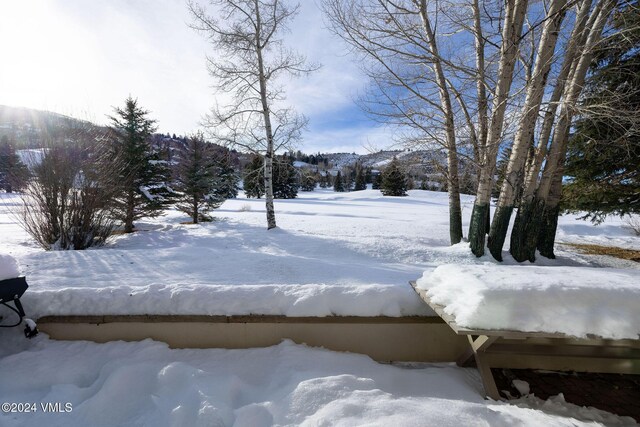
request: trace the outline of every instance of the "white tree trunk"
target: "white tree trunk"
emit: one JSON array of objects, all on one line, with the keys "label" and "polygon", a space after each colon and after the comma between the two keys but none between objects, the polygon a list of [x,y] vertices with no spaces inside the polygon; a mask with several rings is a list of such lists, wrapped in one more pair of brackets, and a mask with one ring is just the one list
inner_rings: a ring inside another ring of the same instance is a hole
[{"label": "white tree trunk", "polygon": [[451,98],[441,62],[436,39],[432,29],[428,14],[426,0],[421,0],[420,7],[420,13],[425,33],[426,33],[429,46],[434,58],[432,67],[436,77],[436,82],[439,89],[439,93],[442,110],[445,116],[445,128],[447,151],[448,173],[448,186],[450,226],[450,241],[452,245],[459,243],[462,239],[462,224],[458,168],[458,161],[454,117],[454,113],[451,102]]},{"label": "white tree trunk", "polygon": [[265,197],[267,224],[267,230],[277,227],[276,222],[274,204],[273,181],[273,166],[274,148],[273,133],[269,107],[267,97],[267,91],[264,65],[260,35],[261,33],[261,19],[258,4],[256,0],[256,21],[257,25],[256,36],[256,50],[257,54],[260,91],[260,96],[264,121],[266,141],[267,141],[266,150],[264,160],[264,177]]},{"label": "white tree trunk", "polygon": [[[561,172],[566,152],[570,126],[577,103],[584,85],[587,72],[593,56],[593,49],[599,41],[604,27],[615,4],[615,0],[603,0],[597,4],[585,26],[585,31],[578,36],[577,49],[563,92],[561,107],[558,120],[553,130],[553,136],[549,150],[547,154],[542,177],[533,197],[526,196],[518,212],[511,237],[511,252],[515,259],[519,261],[528,260],[533,262],[542,224],[545,223],[544,232],[546,254],[554,252],[548,250],[550,241],[553,246],[553,237],[549,236],[550,229],[556,231],[552,224],[557,222],[558,204],[553,205],[547,205],[548,199],[553,182],[560,186],[556,192],[558,202],[560,198],[562,176],[556,175]],[[534,179],[538,174],[530,174],[529,179]]]},{"label": "white tree trunk", "polygon": [[498,78],[493,99],[492,115],[486,145],[486,155],[480,171],[478,189],[472,215],[469,236],[470,245],[473,253],[478,257],[484,255],[486,227],[486,217],[488,213],[498,150],[500,145],[504,123],[504,118],[513,77],[513,73],[519,50],[522,28],[528,5],[528,0],[506,0],[505,23],[502,34],[502,43],[498,73]]},{"label": "white tree trunk", "polygon": [[493,218],[489,235],[489,248],[492,255],[495,259],[502,261],[501,253],[518,190],[522,184],[520,177],[523,172],[530,145],[534,135],[535,127],[552,63],[560,27],[565,14],[564,8],[568,0],[553,0],[548,10],[541,34],[537,53],[531,77],[527,83],[527,91],[525,100],[505,176],[501,188],[497,208]]}]

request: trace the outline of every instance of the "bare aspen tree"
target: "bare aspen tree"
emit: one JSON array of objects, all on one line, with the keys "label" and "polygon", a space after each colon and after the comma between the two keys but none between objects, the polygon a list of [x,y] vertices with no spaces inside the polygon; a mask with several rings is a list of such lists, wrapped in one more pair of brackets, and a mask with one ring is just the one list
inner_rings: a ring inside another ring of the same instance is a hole
[{"label": "bare aspen tree", "polygon": [[454,104],[455,90],[446,69],[454,68],[468,77],[476,74],[472,71],[456,65],[440,53],[439,38],[436,26],[438,10],[432,11],[426,0],[404,0],[400,1],[374,0],[325,0],[324,10],[333,31],[349,44],[362,59],[361,65],[371,81],[373,95],[360,102],[367,112],[384,122],[409,128],[413,130],[405,140],[411,144],[433,142],[444,148],[447,154],[447,167],[446,174],[449,197],[450,239],[452,245],[462,240],[462,223],[458,169],[459,163],[456,130],[457,119]]},{"label": "bare aspen tree", "polygon": [[531,143],[534,136],[535,126],[542,103],[545,88],[552,64],[560,27],[566,12],[565,7],[567,0],[552,0],[548,9],[544,22],[533,67],[527,80],[527,85],[526,99],[520,115],[520,120],[512,147],[510,158],[501,188],[497,207],[490,230],[488,245],[493,258],[502,261],[501,253],[515,201],[517,192],[522,186],[521,178]]},{"label": "bare aspen tree", "polygon": [[290,6],[283,0],[209,0],[210,11],[195,1],[187,2],[193,20],[191,27],[205,35],[216,51],[216,55],[208,57],[209,72],[216,80],[218,89],[222,92],[233,94],[233,99],[229,105],[216,105],[206,119],[206,125],[218,142],[262,155],[264,159],[264,175],[267,223],[268,230],[276,227],[273,187],[273,159],[276,151],[282,147],[289,147],[300,138],[306,120],[290,109],[281,107],[284,96],[279,79],[285,76],[295,76],[309,72],[318,67],[307,65],[304,57],[285,47],[280,36],[297,13],[299,5]]},{"label": "bare aspen tree", "polygon": [[[541,254],[552,258],[562,185],[562,173],[571,123],[584,85],[588,69],[593,57],[593,52],[601,37],[604,28],[616,4],[616,0],[600,0],[594,5],[582,5],[588,8],[589,16],[581,30],[572,32],[572,37],[576,37],[575,44],[576,50],[566,52],[575,55],[565,60],[565,64],[571,60],[566,82],[562,82],[561,96],[559,100],[560,111],[552,124],[543,123],[542,132],[548,132],[547,137],[551,134],[551,126],[554,125],[551,140],[544,159],[544,167],[541,177],[540,172],[543,162],[534,161],[532,168],[527,174],[527,181],[524,186],[525,193],[512,231],[510,251],[516,260],[521,261],[527,260],[534,261],[536,248],[541,249]],[[547,145],[547,140],[539,139],[539,152],[543,145]]]},{"label": "bare aspen tree", "polygon": [[522,29],[528,5],[528,0],[507,0],[506,4],[499,63],[495,89],[493,95],[491,117],[486,144],[482,158],[483,162],[480,169],[478,189],[473,209],[469,233],[470,247],[475,256],[483,256],[485,247],[486,219],[489,214],[491,193],[499,148],[502,140],[505,116],[514,75],[514,68],[518,59],[519,51],[519,45],[522,39]]}]

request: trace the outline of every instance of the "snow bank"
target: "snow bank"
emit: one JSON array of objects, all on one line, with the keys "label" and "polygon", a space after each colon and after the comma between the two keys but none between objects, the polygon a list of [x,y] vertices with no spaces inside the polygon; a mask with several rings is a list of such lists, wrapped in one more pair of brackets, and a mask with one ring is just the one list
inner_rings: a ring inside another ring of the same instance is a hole
[{"label": "snow bank", "polygon": [[[480,382],[475,370],[443,365],[422,365],[410,369],[377,363],[365,356],[310,348],[287,341],[274,347],[239,350],[211,349],[170,349],[164,344],[152,341],[105,343],[50,341],[44,335],[26,341],[18,330],[0,331],[0,365],[12,367],[3,371],[0,392],[1,402],[58,402],[71,405],[71,413],[46,413],[40,409],[35,413],[0,413],[0,423],[3,427],[32,426],[231,426],[244,427],[267,426],[447,426],[576,426],[633,425],[633,420],[593,409],[581,408],[556,399],[551,407],[538,399],[520,399],[516,405],[484,400],[479,392]],[[9,347],[23,352],[2,355]]]},{"label": "snow bank", "polygon": [[379,316],[428,315],[433,314],[415,294],[409,285],[399,286],[377,284],[365,285],[328,285],[324,284],[272,285],[219,285],[197,284],[187,285],[174,284],[146,286],[123,286],[40,289],[33,285],[22,301],[32,317],[40,317],[46,315],[103,315],[148,314],[247,315],[251,314],[297,316]]},{"label": "snow bank", "polygon": [[445,307],[445,312],[454,316],[459,325],[470,328],[550,332],[559,332],[578,337],[593,335],[614,339],[638,338],[640,329],[640,272],[633,270],[575,267],[501,266],[492,263],[483,265],[443,265],[425,273],[418,281],[418,286],[427,290],[432,301]]},{"label": "snow bank", "polygon": [[18,277],[20,273],[17,261],[13,257],[8,255],[0,254],[0,280],[3,280]]}]

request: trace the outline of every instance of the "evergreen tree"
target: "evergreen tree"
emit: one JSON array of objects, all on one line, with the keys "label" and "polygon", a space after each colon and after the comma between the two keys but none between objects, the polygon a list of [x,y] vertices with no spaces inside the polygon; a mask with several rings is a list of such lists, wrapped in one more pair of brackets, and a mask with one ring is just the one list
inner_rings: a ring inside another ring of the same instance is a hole
[{"label": "evergreen tree", "polygon": [[374,175],[372,181],[372,189],[379,189],[381,188],[382,180],[382,174],[380,173],[378,173]]},{"label": "evergreen tree", "polygon": [[317,180],[315,175],[308,171],[304,171],[306,172],[303,172],[302,177],[300,189],[303,191],[314,191],[316,187],[317,183]]},{"label": "evergreen tree", "polygon": [[381,191],[384,196],[407,196],[407,182],[406,175],[400,167],[398,160],[394,157],[382,174]]},{"label": "evergreen tree", "polygon": [[263,175],[264,161],[261,155],[254,155],[251,162],[245,166],[243,186],[246,197],[251,198],[261,198],[264,194],[264,180]]},{"label": "evergreen tree", "polygon": [[225,198],[221,195],[222,191],[217,191],[221,184],[220,167],[214,146],[206,142],[201,133],[188,138],[185,144],[181,146],[176,155],[175,177],[173,188],[178,194],[176,208],[192,217],[193,224],[212,219],[207,213],[223,204]]},{"label": "evergreen tree", "polygon": [[216,195],[224,200],[229,199],[236,198],[239,192],[239,177],[233,165],[231,153],[230,151],[224,148],[218,147],[216,150],[216,154],[218,170],[218,185],[215,190]]},{"label": "evergreen tree", "polygon": [[356,191],[366,190],[366,174],[361,164],[357,163],[359,164],[356,164],[356,171],[354,189]]},{"label": "evergreen tree", "polygon": [[3,135],[2,139],[0,142],[0,189],[4,189],[8,193],[15,191],[19,191],[24,188],[28,180],[30,174],[25,164],[21,161],[19,156],[17,155],[13,146],[6,135]]},{"label": "evergreen tree", "polygon": [[273,178],[274,176],[273,186],[274,198],[279,199],[292,199],[297,197],[298,190],[299,186],[297,169],[293,165],[293,158],[289,156],[282,156],[284,157],[274,159],[274,165]]},{"label": "evergreen tree", "polygon": [[324,178],[325,184],[325,188],[328,188],[333,187],[333,178],[331,174],[327,171],[325,170]]},{"label": "evergreen tree", "polygon": [[354,182],[352,175],[353,172],[351,168],[347,167],[346,166],[343,170],[342,176],[343,182],[344,191],[351,191],[353,186],[353,180]]},{"label": "evergreen tree", "polygon": [[369,167],[368,166],[365,170],[365,183],[368,184],[372,184],[373,182],[373,178],[372,169]]},{"label": "evergreen tree", "polygon": [[576,122],[574,135],[569,141],[569,148],[564,172],[570,182],[564,187],[562,205],[567,210],[588,212],[583,218],[590,218],[595,222],[601,222],[607,215],[614,214],[640,213],[640,113],[640,8],[637,0],[625,3],[613,16],[612,34],[604,40],[593,58],[592,73],[588,79],[582,104],[584,112]]},{"label": "evergreen tree", "polygon": [[334,191],[337,192],[343,192],[345,191],[344,184],[341,173],[339,170],[334,178]]},{"label": "evergreen tree", "polygon": [[330,186],[330,184],[328,181],[328,176],[327,178],[328,172],[324,171],[324,175],[323,173],[320,173],[319,180],[319,186],[322,188],[326,188]]},{"label": "evergreen tree", "polygon": [[116,200],[115,217],[124,224],[124,232],[129,233],[134,231],[134,221],[143,217],[155,217],[161,215],[163,210],[171,201],[171,192],[167,184],[170,172],[166,162],[160,160],[158,151],[151,146],[150,137],[155,130],[155,121],[148,118],[149,112],[139,107],[136,100],[130,97],[126,99],[124,108],[115,108],[115,116],[111,117],[112,125],[116,132],[111,145],[115,168],[120,188]]}]

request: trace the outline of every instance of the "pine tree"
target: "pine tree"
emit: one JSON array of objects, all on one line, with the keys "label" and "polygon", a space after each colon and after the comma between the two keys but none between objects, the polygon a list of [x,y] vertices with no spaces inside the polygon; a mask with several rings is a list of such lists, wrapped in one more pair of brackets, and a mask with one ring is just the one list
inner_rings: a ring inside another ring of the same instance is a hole
[{"label": "pine tree", "polygon": [[251,162],[245,166],[243,186],[246,197],[251,198],[260,198],[265,194],[263,174],[264,161],[261,155],[254,155]]},{"label": "pine tree", "polygon": [[339,170],[334,178],[334,191],[337,192],[343,192],[345,191],[344,184],[341,173]]},{"label": "pine tree", "polygon": [[368,184],[372,184],[373,182],[373,176],[372,169],[369,167],[368,166],[365,170],[365,183]]},{"label": "pine tree", "polygon": [[406,175],[400,167],[398,160],[394,157],[382,174],[381,191],[384,196],[407,196],[407,182]]},{"label": "pine tree", "polygon": [[315,175],[308,171],[306,171],[302,173],[302,177],[300,189],[303,191],[314,191],[316,187],[318,181]]},{"label": "pine tree", "polygon": [[178,194],[176,208],[192,217],[193,224],[212,219],[207,213],[223,204],[225,198],[217,190],[221,184],[219,159],[216,158],[216,152],[215,147],[205,141],[202,134],[197,134],[189,138],[179,149],[176,156],[175,176],[173,188]]},{"label": "pine tree", "polygon": [[274,159],[274,169],[273,174],[274,178],[273,185],[274,198],[279,199],[292,199],[297,197],[299,185],[297,172],[293,164],[293,158],[288,156],[283,156],[283,157]]},{"label": "pine tree", "polygon": [[326,188],[330,186],[330,184],[327,176],[328,174],[328,172],[324,171],[324,173],[321,172],[319,178],[319,186],[322,188]]},{"label": "pine tree", "polygon": [[380,173],[378,173],[374,175],[372,181],[372,189],[379,189],[381,188],[382,180],[382,174]]},{"label": "pine tree", "polygon": [[0,189],[4,189],[8,193],[15,191],[20,191],[26,184],[30,174],[27,167],[16,153],[14,147],[9,141],[8,137],[5,134],[0,142]]},{"label": "pine tree", "polygon": [[622,4],[621,9],[614,14],[612,35],[604,39],[595,56],[590,77],[587,81],[582,105],[585,112],[576,122],[574,135],[570,138],[567,160],[563,174],[569,177],[562,196],[562,207],[568,210],[588,212],[584,217],[598,223],[608,215],[624,215],[630,213],[640,213],[640,105],[640,10],[638,0]]},{"label": "pine tree", "polygon": [[111,148],[115,166],[115,170],[119,177],[120,190],[116,200],[115,216],[124,224],[124,232],[129,233],[134,231],[134,221],[144,217],[155,217],[161,215],[163,210],[171,201],[172,194],[167,184],[170,174],[166,161],[160,160],[158,151],[152,147],[149,139],[155,128],[155,121],[148,118],[149,112],[138,106],[137,100],[130,97],[126,99],[124,109],[115,108],[115,116],[111,117],[112,124],[116,135],[112,142]]},{"label": "pine tree", "polygon": [[351,168],[347,167],[346,166],[343,170],[342,176],[344,191],[348,192],[352,190],[354,180],[353,179],[352,174],[353,172]]},{"label": "pine tree", "polygon": [[366,190],[366,174],[361,164],[357,163],[359,164],[356,164],[356,170],[355,181],[354,190],[357,191]]},{"label": "pine tree", "polygon": [[239,192],[239,177],[233,165],[231,152],[225,148],[217,147],[216,151],[216,155],[218,170],[218,184],[214,192],[215,192],[216,196],[223,199],[223,200],[236,198]]}]

